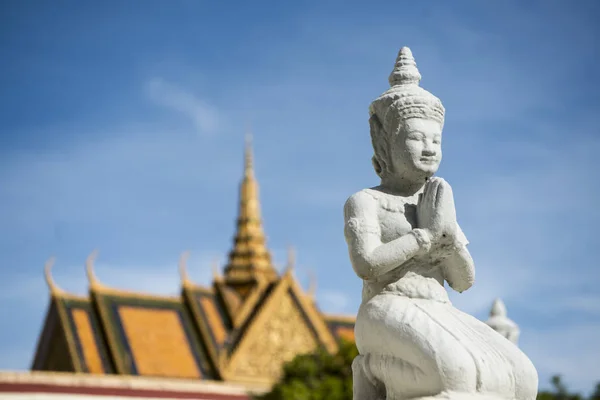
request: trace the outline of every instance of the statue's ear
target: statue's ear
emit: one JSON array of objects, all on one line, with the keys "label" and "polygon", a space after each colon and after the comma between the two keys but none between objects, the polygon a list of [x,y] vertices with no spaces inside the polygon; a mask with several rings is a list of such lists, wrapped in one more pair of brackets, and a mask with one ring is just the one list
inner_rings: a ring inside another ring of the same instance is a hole
[{"label": "statue's ear", "polygon": [[388,154],[388,149],[387,136],[382,125],[380,120],[376,114],[372,114],[369,120],[372,145],[375,153],[371,160],[376,173],[380,178],[387,169],[387,164],[389,159]]},{"label": "statue's ear", "polygon": [[382,176],[382,172],[383,170],[381,165],[376,155],[373,155],[373,156],[371,160],[372,161],[372,165],[377,175],[381,178]]},{"label": "statue's ear", "polygon": [[370,129],[371,129],[371,133],[373,136],[373,130],[375,130],[380,131],[384,129],[380,120],[376,114],[372,114],[369,119]]}]

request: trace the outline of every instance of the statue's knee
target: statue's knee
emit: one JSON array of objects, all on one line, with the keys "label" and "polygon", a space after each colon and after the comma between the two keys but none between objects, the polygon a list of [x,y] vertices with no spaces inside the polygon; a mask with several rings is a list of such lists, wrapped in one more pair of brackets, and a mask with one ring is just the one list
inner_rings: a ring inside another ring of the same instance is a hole
[{"label": "statue's knee", "polygon": [[538,390],[538,381],[535,379],[531,379],[527,380],[525,379],[521,379],[517,382],[517,386],[515,392],[515,398],[519,399],[528,400],[534,400],[537,398]]},{"label": "statue's knee", "polygon": [[352,363],[352,368],[354,379],[365,380],[374,385],[377,385],[377,380],[373,374],[373,371],[371,371],[369,363],[370,355],[363,355],[359,354],[359,355],[355,357]]},{"label": "statue's knee", "polygon": [[364,369],[365,367],[364,362],[365,358],[364,356],[360,354],[356,356],[352,362],[351,369],[352,367],[353,374],[356,378],[356,376],[360,377],[365,376],[365,372]]},{"label": "statue's knee", "polygon": [[538,375],[536,370],[532,363],[526,358],[519,364],[521,368],[515,368],[514,375],[516,379],[515,397],[519,399],[530,400],[536,400],[538,389]]},{"label": "statue's knee", "polygon": [[372,375],[368,365],[368,356],[359,355],[352,361],[353,383],[353,387],[354,399],[361,400],[382,400],[385,396],[381,386]]}]

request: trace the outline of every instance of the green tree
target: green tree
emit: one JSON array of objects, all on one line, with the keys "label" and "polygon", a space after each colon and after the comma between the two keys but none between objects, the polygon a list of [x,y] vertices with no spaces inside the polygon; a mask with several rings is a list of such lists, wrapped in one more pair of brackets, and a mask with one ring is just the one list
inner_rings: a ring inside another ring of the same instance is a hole
[{"label": "green tree", "polygon": [[262,400],[352,400],[352,376],[351,365],[358,352],[356,345],[352,342],[342,341],[337,354],[331,354],[322,348],[313,354],[299,355],[285,365],[281,380],[275,385],[270,392],[256,398]]},{"label": "green tree", "polygon": [[[537,400],[584,400],[584,398],[579,394],[569,392],[560,375],[556,375],[551,378],[551,382],[553,387],[553,391],[543,391],[538,393]],[[594,399],[592,396],[590,400]]]},{"label": "green tree", "polygon": [[596,385],[594,392],[593,392],[589,398],[589,400],[600,400],[600,383],[599,381]]}]

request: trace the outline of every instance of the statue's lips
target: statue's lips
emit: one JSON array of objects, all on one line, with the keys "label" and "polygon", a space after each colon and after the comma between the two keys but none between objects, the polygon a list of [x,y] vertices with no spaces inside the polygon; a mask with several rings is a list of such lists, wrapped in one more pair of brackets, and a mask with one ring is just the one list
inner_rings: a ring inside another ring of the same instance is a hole
[{"label": "statue's lips", "polygon": [[421,156],[420,161],[424,163],[431,164],[436,163],[438,161],[437,158],[426,157],[422,157]]}]

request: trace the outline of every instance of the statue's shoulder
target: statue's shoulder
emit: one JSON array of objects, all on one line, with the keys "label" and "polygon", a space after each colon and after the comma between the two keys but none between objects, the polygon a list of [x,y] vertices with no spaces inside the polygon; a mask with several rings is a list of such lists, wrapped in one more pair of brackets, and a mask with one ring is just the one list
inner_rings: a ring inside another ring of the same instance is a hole
[{"label": "statue's shoulder", "polygon": [[371,189],[363,189],[351,195],[346,201],[344,208],[344,213],[347,215],[356,215],[368,210],[372,210],[376,208],[378,202],[378,198],[376,190]]}]

